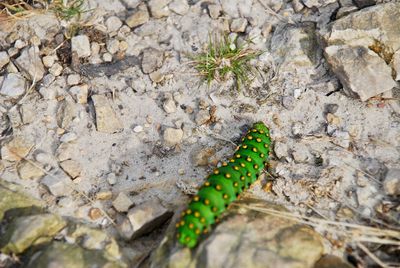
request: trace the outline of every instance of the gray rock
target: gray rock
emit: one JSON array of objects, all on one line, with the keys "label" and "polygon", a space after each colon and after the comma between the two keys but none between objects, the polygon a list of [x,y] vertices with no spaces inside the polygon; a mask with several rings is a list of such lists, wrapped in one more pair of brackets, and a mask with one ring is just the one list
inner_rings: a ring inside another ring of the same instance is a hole
[{"label": "gray rock", "polygon": [[177,14],[181,15],[185,15],[189,10],[189,5],[187,1],[188,0],[174,0],[169,4],[168,8]]},{"label": "gray rock", "polygon": [[247,27],[248,21],[244,18],[238,18],[233,20],[230,26],[231,31],[234,32],[244,32],[246,29],[246,25]]},{"label": "gray rock", "polygon": [[164,56],[162,51],[157,50],[153,48],[146,48],[143,53],[142,66],[143,72],[146,74],[152,73],[162,66]]},{"label": "gray rock", "polygon": [[353,6],[344,6],[346,7],[341,7],[336,14],[336,19],[338,19],[348,15],[351,13],[352,13],[358,10],[357,7]]},{"label": "gray rock", "polygon": [[61,171],[62,172],[58,171],[53,175],[46,175],[46,176],[42,178],[41,183],[47,187],[51,194],[57,197],[66,196],[70,195],[73,191],[74,190],[73,185],[70,178]]},{"label": "gray rock", "polygon": [[148,3],[149,9],[150,7],[151,15],[155,18],[161,18],[169,15],[169,13],[168,4],[172,1],[170,0],[150,0]]},{"label": "gray rock", "polygon": [[287,157],[288,157],[288,147],[286,143],[280,142],[276,142],[274,146],[274,150],[275,154],[279,159],[283,159]]},{"label": "gray rock", "polygon": [[87,102],[89,90],[89,88],[88,84],[82,84],[78,86],[74,86],[69,89],[69,91],[76,102],[80,104],[86,104]]},{"label": "gray rock", "polygon": [[87,35],[80,35],[72,37],[71,42],[71,50],[72,52],[76,52],[78,57],[80,58],[89,57],[91,54],[91,50],[90,43],[89,39]]},{"label": "gray rock", "polygon": [[26,80],[21,75],[12,73],[9,73],[2,84],[0,91],[0,94],[13,98],[17,98],[25,93],[26,84]]},{"label": "gray rock", "polygon": [[154,201],[149,201],[141,204],[129,210],[128,215],[128,219],[131,224],[133,232],[131,238],[133,239],[140,236],[150,232],[161,225],[174,214],[167,209],[157,200],[152,200]]},{"label": "gray rock", "polygon": [[168,128],[166,128],[163,135],[164,142],[165,146],[170,147],[174,146],[180,143],[181,143],[183,137],[183,133],[182,129]]},{"label": "gray rock", "polygon": [[8,228],[1,239],[1,244],[4,245],[1,249],[3,253],[8,253],[19,254],[23,252],[31,246],[46,242],[50,240],[62,229],[66,226],[66,222],[58,216],[51,214],[38,214],[40,215],[25,216],[19,217],[13,220],[8,226]]},{"label": "gray rock", "polygon": [[59,127],[65,129],[69,128],[72,122],[77,115],[77,109],[76,104],[72,101],[66,100],[61,101],[58,106],[56,115],[57,123]]},{"label": "gray rock", "polygon": [[343,148],[349,148],[351,140],[351,138],[348,132],[344,131],[335,130],[332,135],[335,138],[331,141],[335,144],[342,147]]},{"label": "gray rock", "polygon": [[56,64],[53,64],[51,68],[49,70],[50,73],[55,76],[55,77],[60,75],[62,73],[63,69],[62,65],[58,63],[54,63]]},{"label": "gray rock", "polygon": [[116,54],[114,53],[118,52],[119,48],[119,41],[116,39],[109,39],[108,41],[107,39],[106,45],[107,51],[111,53],[112,54]]},{"label": "gray rock", "polygon": [[116,16],[110,16],[105,22],[105,26],[107,27],[107,31],[110,33],[118,31],[118,30],[122,25],[122,21]]},{"label": "gray rock", "polygon": [[120,192],[117,197],[113,200],[112,204],[115,209],[119,212],[127,212],[129,209],[133,204],[132,200],[124,193],[122,192]]},{"label": "gray rock", "polygon": [[176,106],[174,100],[172,98],[168,98],[164,101],[163,106],[163,108],[165,112],[169,114],[171,113],[175,113],[176,111]]},{"label": "gray rock", "polygon": [[93,95],[92,98],[94,104],[96,116],[96,126],[98,131],[111,134],[114,133],[119,132],[123,130],[123,125],[106,97],[102,95]]},{"label": "gray rock", "polygon": [[20,163],[17,168],[18,170],[19,178],[27,180],[27,179],[36,180],[42,178],[45,174],[43,170],[37,166],[28,161],[24,161]]},{"label": "gray rock", "polygon": [[280,211],[286,211],[283,207],[257,200],[246,199],[238,201],[237,206],[233,206],[227,211],[229,215],[211,231],[210,235],[199,238],[199,245],[191,250],[181,247],[176,242],[175,219],[167,230],[167,234],[156,251],[150,256],[150,266],[159,268],[170,267],[239,267],[245,268],[256,267],[280,267],[284,268],[295,267],[301,268],[312,267],[324,252],[323,239],[318,233],[309,227],[294,221],[245,208],[240,205],[247,205]]},{"label": "gray rock", "polygon": [[73,179],[77,178],[80,175],[81,171],[81,167],[79,163],[73,160],[66,160],[62,162],[61,161],[60,165],[63,170]]},{"label": "gray rock", "polygon": [[38,81],[42,79],[45,73],[45,69],[43,64],[39,56],[40,55],[39,48],[35,46],[28,48],[26,48],[22,51],[20,56],[15,60],[15,63],[19,69],[26,73],[29,78],[33,81],[33,80]]},{"label": "gray rock", "polygon": [[15,161],[19,161],[25,157],[30,151],[33,148],[34,144],[32,143],[24,137],[22,136],[15,136],[11,141],[5,144],[1,147],[1,159],[13,162]]},{"label": "gray rock", "polygon": [[212,19],[216,19],[221,15],[222,9],[221,5],[217,4],[212,4],[208,5],[208,8],[209,14]]},{"label": "gray rock", "polygon": [[292,3],[293,10],[297,13],[304,9],[304,7],[303,3],[299,0],[293,0]]},{"label": "gray rock", "polygon": [[142,9],[140,9],[138,10],[127,18],[125,22],[130,28],[134,28],[143,24],[149,21],[150,15],[149,17],[149,13],[146,7]]},{"label": "gray rock", "polygon": [[79,74],[70,74],[72,75],[68,75],[67,80],[67,85],[73,86],[79,84],[81,78]]},{"label": "gray rock", "polygon": [[220,1],[222,8],[223,12],[232,18],[238,18],[239,16],[239,11],[237,6],[239,1],[237,0],[222,0]]},{"label": "gray rock", "polygon": [[389,169],[386,175],[383,183],[384,185],[384,189],[387,195],[393,195],[397,196],[400,195],[400,169],[390,168],[392,169]]},{"label": "gray rock", "polygon": [[392,70],[377,54],[366,48],[361,46],[330,46],[325,49],[326,58],[332,69],[343,85],[345,90],[349,95],[359,97],[363,102],[370,98],[379,94],[390,90],[397,85],[391,75]]},{"label": "gray rock", "polygon": [[358,8],[362,8],[375,5],[378,2],[375,0],[353,0],[356,5]]},{"label": "gray rock", "polygon": [[0,54],[0,70],[7,64],[9,63],[10,59],[7,52],[5,51],[1,51]]},{"label": "gray rock", "polygon": [[295,98],[292,96],[283,96],[282,99],[282,103],[283,107],[289,110],[293,110],[294,108],[295,102]]}]

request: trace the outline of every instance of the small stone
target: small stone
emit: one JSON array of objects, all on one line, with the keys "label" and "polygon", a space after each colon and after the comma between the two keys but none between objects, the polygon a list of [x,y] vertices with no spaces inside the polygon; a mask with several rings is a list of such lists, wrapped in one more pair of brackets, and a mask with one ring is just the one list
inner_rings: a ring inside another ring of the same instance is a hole
[{"label": "small stone", "polygon": [[72,75],[68,75],[67,80],[67,85],[74,86],[72,85],[76,85],[80,83],[80,80],[81,78],[79,74],[70,74]]},{"label": "small stone", "polygon": [[344,148],[349,148],[351,140],[351,138],[348,132],[336,130],[337,131],[334,131],[332,135],[335,138],[331,141],[335,144]]},{"label": "small stone", "polygon": [[220,5],[218,4],[209,4],[208,7],[209,14],[212,19],[216,19],[221,15],[222,9]]},{"label": "small stone", "polygon": [[189,10],[189,5],[187,1],[188,0],[175,0],[169,4],[169,9],[170,9],[174,12],[179,15],[185,15]]},{"label": "small stone", "polygon": [[111,16],[105,21],[105,25],[107,28],[108,33],[119,31],[117,30],[122,26],[122,22],[119,18],[115,16]]},{"label": "small stone", "polygon": [[200,126],[201,125],[205,124],[206,123],[210,120],[210,114],[208,110],[199,110],[199,111],[196,116],[195,120],[196,124]]},{"label": "small stone", "polygon": [[112,40],[107,40],[106,45],[107,51],[111,53],[111,54],[115,54],[119,49],[119,41],[116,39],[110,39]]},{"label": "small stone", "polygon": [[214,149],[212,148],[202,148],[202,149],[194,151],[191,158],[192,158],[192,163],[196,166],[207,166],[211,163],[211,159],[215,154],[216,153]]},{"label": "small stone", "polygon": [[164,56],[162,51],[157,50],[153,48],[146,48],[143,53],[142,66],[143,72],[146,74],[152,73],[162,66]]},{"label": "small stone", "polygon": [[17,40],[16,41],[14,45],[15,48],[20,49],[21,49],[27,46],[27,43],[24,41],[19,39]]},{"label": "small stone", "polygon": [[80,104],[87,104],[88,94],[89,89],[88,91],[89,86],[86,84],[82,84],[78,86],[74,86],[69,89],[69,91],[72,95],[75,101]]},{"label": "small stone", "polygon": [[34,46],[35,47],[26,48],[22,51],[21,55],[15,60],[16,65],[24,72],[29,76],[30,80],[34,81],[32,80],[38,81],[42,79],[45,73],[45,69],[43,64],[39,56],[40,54],[39,48]]},{"label": "small stone", "polygon": [[175,113],[176,111],[176,106],[174,100],[171,98],[169,98],[165,100],[163,104],[163,108],[165,112],[169,114],[171,113]]},{"label": "small stone", "polygon": [[9,63],[10,59],[7,52],[5,51],[1,51],[0,54],[0,70],[7,64]]},{"label": "small stone", "polygon": [[179,175],[184,175],[185,174],[185,170],[183,169],[179,169],[178,172]]},{"label": "small stone", "polygon": [[392,168],[388,170],[383,183],[385,192],[386,194],[391,195],[397,196],[400,195],[400,169]]},{"label": "small stone", "polygon": [[276,142],[274,146],[274,150],[275,154],[279,159],[283,159],[288,157],[288,148],[286,143],[280,142]]},{"label": "small stone", "polygon": [[60,163],[61,168],[73,179],[77,178],[81,173],[81,167],[79,163],[73,160],[67,160]]},{"label": "small stone", "polygon": [[127,215],[132,227],[133,232],[131,238],[135,238],[150,232],[161,225],[174,214],[167,209],[157,200],[153,200],[141,204],[129,210],[128,215]]},{"label": "small stone", "polygon": [[338,126],[340,123],[340,117],[334,115],[334,114],[329,113],[326,115],[326,119],[328,123],[328,124]]},{"label": "small stone", "polygon": [[294,145],[294,146],[292,149],[292,156],[294,160],[298,163],[305,163],[309,160],[310,156],[309,152],[307,148],[304,144],[298,143]]},{"label": "small stone", "polygon": [[89,57],[91,54],[90,42],[88,36],[84,35],[80,35],[72,37],[71,42],[71,50],[72,52],[76,52],[78,57],[80,58]]},{"label": "small stone", "polygon": [[111,173],[107,175],[107,182],[111,185],[113,185],[117,183],[116,175],[115,173]]},{"label": "small stone", "polygon": [[26,161],[24,161],[18,165],[18,173],[20,178],[22,179],[29,180],[27,179],[36,180],[42,178],[45,174],[42,169],[41,169],[35,165],[30,162]]},{"label": "small stone", "polygon": [[2,84],[0,91],[0,94],[13,98],[16,98],[24,94],[25,92],[26,80],[21,75],[13,73],[9,73]]},{"label": "small stone", "polygon": [[28,142],[26,138],[20,136],[16,136],[9,142],[5,144],[1,147],[1,158],[4,160],[11,161],[11,162],[15,161],[19,161],[27,155],[31,149],[32,149],[33,145],[32,143]]},{"label": "small stone", "polygon": [[160,18],[170,15],[169,14],[168,4],[172,1],[170,0],[150,0],[148,3],[152,16],[157,19]]},{"label": "small stone", "polygon": [[112,197],[112,192],[110,191],[100,191],[102,192],[98,192],[96,195],[96,199],[99,200],[110,200]]},{"label": "small stone", "polygon": [[21,119],[22,119],[23,124],[27,124],[32,123],[35,119],[36,113],[34,109],[33,105],[22,105],[20,108]]},{"label": "small stone", "polygon": [[126,41],[120,41],[119,44],[119,50],[122,51],[126,51],[128,49],[129,45]]},{"label": "small stone", "polygon": [[113,58],[112,54],[111,54],[107,52],[102,55],[103,61],[107,62],[111,62]]},{"label": "small stone", "polygon": [[44,56],[42,59],[44,66],[48,68],[52,67],[56,59],[54,56]]},{"label": "small stone", "polygon": [[92,98],[94,104],[96,116],[96,126],[98,131],[111,134],[114,133],[119,132],[123,130],[123,125],[106,97],[102,95],[93,95]]},{"label": "small stone", "polygon": [[58,126],[63,129],[67,129],[71,124],[74,119],[76,118],[77,114],[77,109],[76,105],[73,101],[65,100],[64,100],[59,103],[59,108],[58,106],[56,117]]},{"label": "small stone", "polygon": [[165,146],[170,147],[174,146],[180,143],[181,143],[183,136],[183,131],[180,129],[170,128],[166,128],[168,129],[165,129],[163,137]]},{"label": "small stone", "polygon": [[163,81],[164,79],[164,75],[158,70],[153,72],[149,74],[149,76],[152,81],[156,83],[159,83]]},{"label": "small stone", "polygon": [[375,5],[377,2],[377,0],[354,0],[353,2],[355,3],[357,7],[361,9],[361,8],[365,8],[366,7]]},{"label": "small stone", "polygon": [[59,63],[55,63],[49,70],[50,73],[55,76],[55,77],[60,75],[62,73],[63,69],[63,68]]},{"label": "small stone", "polygon": [[150,17],[148,12],[147,9],[142,9],[144,10],[139,10],[137,11],[126,19],[126,23],[130,28],[134,28],[143,24],[149,21],[149,17]]},{"label": "small stone", "polygon": [[113,207],[119,212],[127,212],[129,209],[133,204],[133,203],[131,200],[125,193],[121,192],[120,192],[117,197],[112,203]]},{"label": "small stone", "polygon": [[133,130],[135,133],[139,133],[143,131],[143,126],[138,125],[136,126],[135,126]]},{"label": "small stone", "polygon": [[88,215],[92,220],[96,220],[102,217],[103,215],[100,209],[98,208],[91,208],[89,211]]},{"label": "small stone", "polygon": [[248,21],[244,18],[238,18],[233,20],[230,26],[231,31],[234,32],[244,32],[248,23]]},{"label": "small stone", "polygon": [[293,0],[292,3],[293,10],[297,13],[304,9],[304,5],[302,4],[300,0]]},{"label": "small stone", "polygon": [[40,182],[46,186],[49,190],[51,194],[57,197],[65,196],[69,196],[73,191],[74,189],[71,182],[71,179],[62,172],[58,172],[54,175],[46,175]]}]

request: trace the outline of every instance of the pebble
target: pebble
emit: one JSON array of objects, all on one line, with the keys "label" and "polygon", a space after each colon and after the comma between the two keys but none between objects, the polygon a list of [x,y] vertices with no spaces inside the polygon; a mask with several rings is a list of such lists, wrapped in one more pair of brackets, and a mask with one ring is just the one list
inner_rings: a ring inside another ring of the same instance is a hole
[{"label": "pebble", "polygon": [[160,18],[168,16],[169,14],[168,4],[172,1],[170,0],[150,0],[148,3],[152,16],[157,19]]},{"label": "pebble", "polygon": [[208,110],[198,110],[200,111],[196,114],[195,121],[197,125],[202,125],[206,123],[210,120],[210,114]]},{"label": "pebble", "polygon": [[143,131],[144,130],[143,127],[144,126],[138,125],[136,126],[135,126],[133,130],[135,133],[139,133]]},{"label": "pebble", "polygon": [[111,54],[107,52],[103,54],[102,57],[103,61],[106,62],[111,62],[113,58],[112,54]]},{"label": "pebble", "polygon": [[174,146],[180,143],[181,143],[183,137],[183,133],[182,129],[168,128],[166,128],[163,136],[165,146],[170,147]]},{"label": "pebble", "polygon": [[122,26],[122,22],[119,18],[115,16],[111,16],[105,21],[105,25],[107,28],[108,33],[110,33],[118,31],[121,26]]},{"label": "pebble", "polygon": [[152,200],[141,204],[129,210],[127,215],[130,223],[132,227],[132,231],[131,239],[138,237],[150,232],[161,225],[172,216],[173,213],[167,209],[157,200]]},{"label": "pebble", "polygon": [[55,77],[60,75],[62,73],[63,69],[63,67],[58,63],[53,64],[52,66],[49,70],[50,73],[55,76]]},{"label": "pebble", "polygon": [[280,142],[279,141],[275,143],[274,148],[275,155],[281,160],[288,157],[288,147],[286,143]]},{"label": "pebble", "polygon": [[36,180],[41,178],[45,175],[44,171],[35,165],[27,161],[24,161],[18,165],[18,173],[20,178],[22,179],[29,180],[27,179]]},{"label": "pebble", "polygon": [[42,59],[44,66],[48,68],[52,67],[56,59],[54,56],[44,56]]},{"label": "pebble", "polygon": [[112,192],[110,191],[101,191],[96,194],[96,199],[99,200],[110,200],[112,197]]},{"label": "pebble", "polygon": [[295,143],[292,149],[292,155],[294,160],[299,163],[304,163],[308,161],[310,157],[309,152],[307,148],[304,144],[299,143]]},{"label": "pebble", "polygon": [[106,45],[107,51],[111,53],[111,54],[115,54],[119,49],[119,41],[116,39],[109,39],[111,40],[107,40]]},{"label": "pebble", "polygon": [[81,167],[79,163],[73,160],[66,160],[62,162],[61,161],[60,165],[63,170],[73,179],[77,178],[81,173]]},{"label": "pebble", "polygon": [[386,194],[391,195],[397,196],[400,195],[400,169],[392,168],[391,168],[388,170],[383,183],[384,189]]},{"label": "pebble", "polygon": [[79,58],[89,57],[91,54],[91,50],[90,43],[89,39],[87,35],[78,35],[71,38],[71,50],[72,52],[76,52]]},{"label": "pebble", "polygon": [[9,63],[10,59],[7,52],[5,51],[0,51],[0,70],[7,64]]},{"label": "pebble", "polygon": [[38,81],[42,79],[45,73],[45,69],[41,59],[39,56],[40,52],[38,47],[32,46],[34,47],[26,48],[22,51],[20,56],[15,60],[15,64],[17,65],[19,69],[26,73],[29,77],[31,81],[36,80],[34,81]]},{"label": "pebble", "polygon": [[71,179],[63,173],[57,172],[57,173],[51,176],[49,175],[45,175],[40,182],[46,186],[49,190],[51,194],[57,197],[65,196],[69,196],[73,191],[73,187],[71,183]]},{"label": "pebble", "polygon": [[125,193],[121,192],[117,196],[112,203],[113,207],[119,212],[127,212],[129,209],[133,204],[133,203],[131,200]]},{"label": "pebble", "polygon": [[187,0],[175,0],[168,5],[169,9],[179,15],[185,15],[189,10],[189,5]]},{"label": "pebble", "polygon": [[2,84],[0,91],[0,94],[13,98],[17,98],[25,93],[26,81],[24,77],[19,74],[11,73],[9,73]]},{"label": "pebble", "polygon": [[231,31],[234,32],[245,32],[248,21],[244,18],[238,18],[233,20],[230,26]]},{"label": "pebble", "polygon": [[164,75],[158,70],[155,71],[149,74],[149,76],[152,81],[156,83],[159,83],[163,81],[164,79]]},{"label": "pebble", "polygon": [[88,213],[89,218],[93,220],[96,220],[102,217],[103,215],[100,209],[98,208],[91,208]]},{"label": "pebble", "polygon": [[212,19],[216,19],[221,15],[222,9],[221,5],[217,4],[209,4],[208,7],[209,14]]},{"label": "pebble", "polygon": [[88,84],[82,84],[78,86],[74,86],[69,89],[69,91],[72,95],[75,101],[80,104],[85,104],[87,103],[89,87]]},{"label": "pebble", "polygon": [[117,183],[116,174],[114,173],[109,173],[107,176],[107,182],[111,185],[113,185]]},{"label": "pebble", "polygon": [[304,7],[303,3],[299,0],[293,0],[292,3],[293,10],[297,13],[303,10],[304,8]]},{"label": "pebble", "polygon": [[110,104],[108,98],[102,95],[93,95],[92,98],[94,104],[96,116],[96,127],[99,132],[109,133],[110,134],[122,131],[123,129],[123,125],[121,121]]},{"label": "pebble", "polygon": [[165,112],[169,114],[177,112],[176,111],[176,106],[174,100],[172,98],[167,98],[164,102],[163,104],[163,108]]},{"label": "pebble", "polygon": [[68,74],[67,81],[67,85],[71,86],[79,84],[81,78],[79,74],[70,74],[69,76]]},{"label": "pebble", "polygon": [[335,144],[344,148],[349,148],[351,140],[350,134],[348,132],[344,131],[337,130],[333,132],[332,137],[334,137],[335,138],[331,141]]},{"label": "pebble", "polygon": [[15,136],[11,141],[7,143],[2,145],[1,150],[1,158],[4,160],[11,161],[11,162],[20,160],[27,155],[33,146],[33,144],[28,141],[25,137],[19,136]]},{"label": "pebble", "polygon": [[142,66],[143,72],[146,74],[152,73],[162,66],[163,62],[163,52],[153,48],[146,48],[143,53]]},{"label": "pebble", "polygon": [[134,13],[126,19],[126,23],[130,28],[134,28],[139,26],[149,21],[150,15],[149,17],[149,13],[146,8],[139,10]]}]

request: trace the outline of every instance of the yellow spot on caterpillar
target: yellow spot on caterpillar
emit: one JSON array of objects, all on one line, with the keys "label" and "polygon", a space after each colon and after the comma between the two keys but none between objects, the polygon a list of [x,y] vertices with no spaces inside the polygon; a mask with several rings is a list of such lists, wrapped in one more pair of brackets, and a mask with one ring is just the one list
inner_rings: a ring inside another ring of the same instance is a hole
[{"label": "yellow spot on caterpillar", "polygon": [[198,236],[201,232],[200,229],[197,228],[195,231],[195,232]]},{"label": "yellow spot on caterpillar", "polygon": [[263,158],[266,156],[262,153],[260,153],[260,157]]},{"label": "yellow spot on caterpillar", "polygon": [[242,166],[240,167],[245,167],[245,164],[243,163],[239,164]]},{"label": "yellow spot on caterpillar", "polygon": [[242,138],[241,141],[243,142],[245,139],[246,138]]},{"label": "yellow spot on caterpillar", "polygon": [[176,228],[178,228],[180,227],[180,223],[176,223],[175,227],[176,225]]},{"label": "yellow spot on caterpillar", "polygon": [[234,170],[239,170],[239,167],[237,166],[233,166]]},{"label": "yellow spot on caterpillar", "polygon": [[186,214],[187,213],[183,212],[181,213],[181,217],[185,216]]},{"label": "yellow spot on caterpillar", "polygon": [[189,216],[192,212],[192,210],[191,209],[187,209],[186,212]]},{"label": "yellow spot on caterpillar", "polygon": [[264,145],[265,148],[268,148],[269,146],[266,142]]},{"label": "yellow spot on caterpillar", "polygon": [[192,199],[197,202],[197,200],[198,202],[200,198],[199,197],[199,196],[196,196]]},{"label": "yellow spot on caterpillar", "polygon": [[187,243],[188,242],[191,240],[190,237],[186,237],[185,239]]},{"label": "yellow spot on caterpillar", "polygon": [[229,179],[230,177],[231,179],[231,174],[227,173],[226,175],[225,173],[225,177]]},{"label": "yellow spot on caterpillar", "polygon": [[255,148],[252,149],[253,152],[257,152],[257,149]]},{"label": "yellow spot on caterpillar", "polygon": [[235,158],[240,158],[242,156],[239,154],[234,155],[237,157]]},{"label": "yellow spot on caterpillar", "polygon": [[217,210],[217,207],[213,207],[212,210],[213,212],[217,212],[218,208]]},{"label": "yellow spot on caterpillar", "polygon": [[194,211],[194,215],[196,218],[200,217],[200,213],[196,211],[195,213]]},{"label": "yellow spot on caterpillar", "polygon": [[220,191],[222,189],[221,185],[216,185],[215,189],[216,187],[216,190]]},{"label": "yellow spot on caterpillar", "polygon": [[251,157],[247,157],[246,159],[249,163],[250,162],[252,161]]},{"label": "yellow spot on caterpillar", "polygon": [[217,174],[215,175],[219,174],[219,170],[217,168],[215,171],[214,169],[214,174]]},{"label": "yellow spot on caterpillar", "polygon": [[211,202],[207,199],[204,200],[205,205],[209,205],[210,203]]},{"label": "yellow spot on caterpillar", "polygon": [[246,175],[249,177],[251,177],[251,173],[249,171]]},{"label": "yellow spot on caterpillar", "polygon": [[242,176],[241,175],[240,180],[244,181],[246,179],[244,178],[246,177]]},{"label": "yellow spot on caterpillar", "polygon": [[261,138],[257,138],[256,141],[260,143],[262,141]]},{"label": "yellow spot on caterpillar", "polygon": [[225,161],[224,163],[223,161],[222,166],[227,166],[228,165]]},{"label": "yellow spot on caterpillar", "polygon": [[254,138],[250,135],[248,135],[247,138],[248,140],[252,140]]},{"label": "yellow spot on caterpillar", "polygon": [[185,221],[181,220],[183,221],[180,221],[180,225],[183,226],[185,225]]},{"label": "yellow spot on caterpillar", "polygon": [[223,197],[224,199],[228,199],[229,196],[226,194],[224,194]]},{"label": "yellow spot on caterpillar", "polygon": [[255,169],[258,169],[259,167],[256,163],[254,166]]},{"label": "yellow spot on caterpillar", "polygon": [[262,130],[259,131],[260,134],[264,134],[264,131]]},{"label": "yellow spot on caterpillar", "polygon": [[189,229],[193,229],[194,228],[194,224],[192,223],[189,224]]},{"label": "yellow spot on caterpillar", "polygon": [[207,181],[207,183],[206,181],[204,185],[206,186],[210,186],[210,182]]},{"label": "yellow spot on caterpillar", "polygon": [[248,145],[243,145],[242,147],[245,149],[249,148],[248,147]]},{"label": "yellow spot on caterpillar", "polygon": [[234,182],[233,186],[236,187],[238,187],[238,183],[236,182]]},{"label": "yellow spot on caterpillar", "polygon": [[232,163],[236,162],[235,161],[235,159],[230,159],[229,161]]},{"label": "yellow spot on caterpillar", "polygon": [[255,129],[250,130],[255,133],[256,132],[258,131]]},{"label": "yellow spot on caterpillar", "polygon": [[204,217],[203,216],[200,220],[201,223],[205,223],[205,221],[206,221]]}]

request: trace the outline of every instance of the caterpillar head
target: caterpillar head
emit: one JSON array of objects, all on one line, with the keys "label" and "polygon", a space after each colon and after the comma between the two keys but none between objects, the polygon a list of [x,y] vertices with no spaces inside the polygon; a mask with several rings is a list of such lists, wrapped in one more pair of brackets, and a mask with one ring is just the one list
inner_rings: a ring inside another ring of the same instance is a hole
[{"label": "caterpillar head", "polygon": [[253,128],[257,130],[258,131],[265,132],[263,133],[269,134],[269,130],[263,122],[256,122],[255,124],[254,122]]}]

